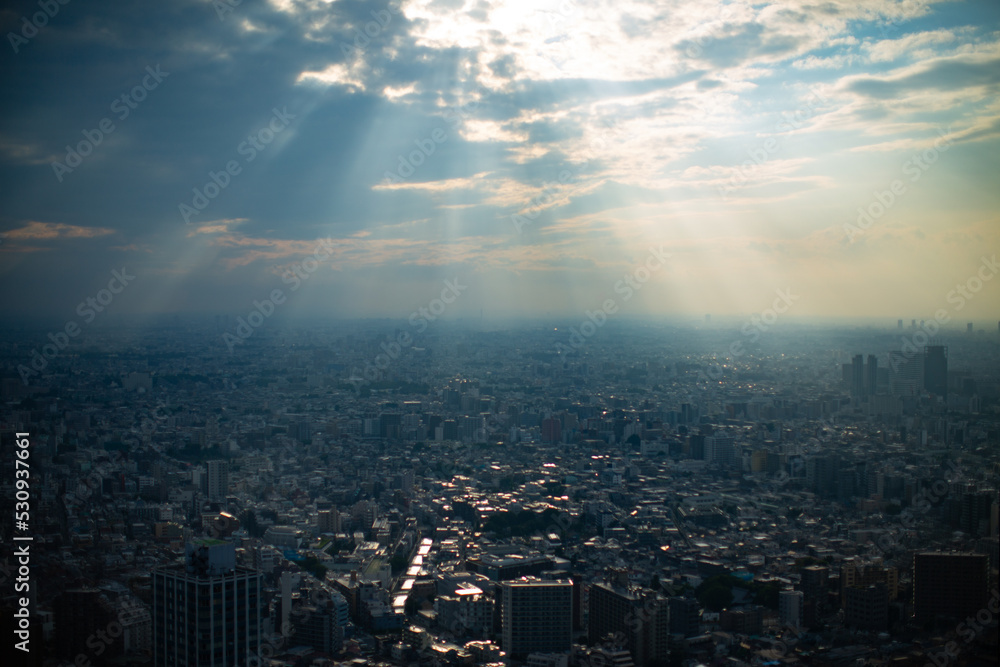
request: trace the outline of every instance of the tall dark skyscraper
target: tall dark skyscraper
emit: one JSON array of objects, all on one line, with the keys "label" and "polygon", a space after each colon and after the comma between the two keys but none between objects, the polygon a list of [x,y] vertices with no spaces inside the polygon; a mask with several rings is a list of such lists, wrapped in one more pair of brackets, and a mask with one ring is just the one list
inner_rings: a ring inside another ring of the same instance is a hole
[{"label": "tall dark skyscraper", "polygon": [[844,622],[846,626],[876,631],[885,631],[888,621],[889,596],[885,584],[879,583],[864,587],[849,587],[844,590]]},{"label": "tall dark skyscraper", "polygon": [[572,642],[572,607],[573,585],[570,580],[543,580],[532,578],[523,578],[516,580],[504,582],[501,589],[501,646],[508,654],[523,657],[532,652],[553,653],[569,652]]},{"label": "tall dark skyscraper", "polygon": [[[610,637],[622,637],[636,667],[665,663],[668,657],[668,645],[670,629],[670,616],[669,599],[651,590],[605,583],[591,585],[589,599],[589,642],[596,645]],[[619,584],[627,584],[626,579]]]},{"label": "tall dark skyscraper", "polygon": [[250,664],[259,656],[262,637],[261,622],[261,575],[258,571],[235,565],[235,544],[218,540],[204,540],[187,545],[185,563],[157,568],[152,573],[153,648],[154,666],[159,667],[221,667]]},{"label": "tall dark skyscraper", "polygon": [[947,399],[948,362],[947,364],[948,348],[944,346],[925,346],[924,351],[924,390]]},{"label": "tall dark skyscraper", "polygon": [[220,460],[207,462],[207,481],[206,486],[207,494],[210,500],[224,500],[229,490],[229,466],[228,462]]},{"label": "tall dark skyscraper", "polygon": [[853,356],[852,364],[851,387],[852,398],[862,398],[865,394],[864,356],[860,354]]},{"label": "tall dark skyscraper", "polygon": [[680,634],[686,638],[698,634],[700,621],[700,610],[698,601],[694,598],[678,597],[670,597],[668,600],[670,633],[675,634]]},{"label": "tall dark skyscraper", "polygon": [[876,355],[870,353],[867,358],[867,363],[865,369],[865,387],[867,395],[876,395],[877,391],[878,375],[878,363]]}]

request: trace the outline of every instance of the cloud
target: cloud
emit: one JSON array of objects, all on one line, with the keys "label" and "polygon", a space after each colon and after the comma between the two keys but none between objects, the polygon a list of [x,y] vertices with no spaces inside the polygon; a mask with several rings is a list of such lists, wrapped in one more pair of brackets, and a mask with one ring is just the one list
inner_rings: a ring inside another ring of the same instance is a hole
[{"label": "cloud", "polygon": [[[362,75],[351,67],[342,63],[335,63],[329,65],[321,71],[303,71],[296,80],[297,83],[316,83],[326,85],[334,85],[345,86],[350,90],[364,92],[366,88]],[[386,87],[386,92],[393,89]],[[395,98],[394,94],[390,99]]]},{"label": "cloud", "polygon": [[51,223],[32,221],[22,227],[13,229],[7,232],[7,238],[14,240],[54,241],[68,239],[90,239],[110,235],[115,233],[114,229],[94,227],[85,227],[61,223]]},{"label": "cloud", "polygon": [[840,83],[845,89],[864,97],[882,100],[892,99],[917,91],[935,90],[940,91],[953,91],[995,86],[1000,83],[1000,55],[988,54],[977,54],[946,57],[924,62],[893,73],[889,76],[876,77],[863,75],[854,77]]},{"label": "cloud", "polygon": [[236,218],[232,219],[223,219],[201,222],[203,223],[194,224],[188,233],[188,237],[202,234],[221,234],[228,233],[234,228],[247,222],[248,218]]},{"label": "cloud", "polygon": [[939,29],[940,30],[927,31],[906,35],[896,39],[887,39],[865,44],[864,49],[867,53],[869,62],[873,63],[894,61],[901,58],[906,58],[912,60],[918,60],[928,56],[938,55],[938,52],[927,47],[954,43],[958,38],[957,32],[946,29]]},{"label": "cloud", "polygon": [[[307,257],[317,236],[339,239],[330,279],[348,280],[336,267],[372,272],[370,290],[402,290],[411,271],[470,265],[523,276],[571,276],[621,265],[647,240],[671,234],[709,267],[716,249],[735,256],[742,242],[753,243],[752,259],[782,257],[789,269],[836,251],[839,245],[789,240],[838,227],[875,187],[897,176],[903,152],[924,150],[939,128],[952,127],[955,148],[921,184],[922,202],[935,202],[961,184],[961,221],[997,209],[990,179],[1000,125],[998,36],[990,9],[910,0],[790,0],[766,3],[614,0],[552,2],[291,0],[243,1],[220,21],[211,2],[183,0],[176,3],[96,3],[85,13],[63,13],[24,49],[0,86],[8,105],[1,109],[0,180],[6,206],[0,227],[21,230],[3,248],[44,248],[52,285],[73,284],[71,272],[104,271],[100,264],[129,252],[154,270],[199,284],[198,303],[229,304],[227,287],[273,279],[273,266]],[[105,117],[113,118],[117,129],[62,183],[55,181],[49,163]],[[110,104],[132,89],[146,65],[160,63],[171,76],[122,120]],[[288,131],[249,160],[240,147],[266,127],[274,107],[296,115]],[[239,169],[187,226],[177,211],[234,161]],[[407,178],[385,180],[438,127],[447,135]],[[743,175],[740,165],[770,137],[781,150]],[[920,206],[905,203],[891,212],[915,228],[926,226]],[[719,284],[734,285],[753,268],[748,259],[738,273],[718,262]],[[102,251],[69,258],[73,239],[94,239]],[[510,224],[511,214],[538,214],[520,236]],[[740,186],[723,202],[717,191],[738,176]],[[711,273],[693,264],[678,275],[709,278]],[[810,107],[810,90],[826,98]],[[778,129],[792,114],[795,127]]]},{"label": "cloud", "polygon": [[56,158],[52,155],[48,154],[37,143],[26,143],[17,141],[7,137],[0,137],[0,159],[14,163],[30,165],[48,165]]}]

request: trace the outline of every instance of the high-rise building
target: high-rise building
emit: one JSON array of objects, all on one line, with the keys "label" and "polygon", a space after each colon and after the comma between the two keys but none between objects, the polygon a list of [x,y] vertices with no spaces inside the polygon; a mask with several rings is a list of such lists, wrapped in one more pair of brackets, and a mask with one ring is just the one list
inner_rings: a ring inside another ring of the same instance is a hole
[{"label": "high-rise building", "polygon": [[217,460],[207,462],[207,494],[210,500],[224,500],[229,491],[229,466],[227,461]]},{"label": "high-rise building", "polygon": [[960,519],[960,526],[963,531],[972,535],[985,536],[990,533],[990,521],[992,508],[997,494],[993,491],[968,491],[963,494]]},{"label": "high-rise building", "polygon": [[948,378],[948,366],[947,361],[948,349],[944,346],[924,346],[924,387],[927,391],[943,398],[947,398]]},{"label": "high-rise building", "polygon": [[842,564],[840,580],[841,586],[841,606],[846,605],[846,590],[852,588],[867,588],[878,583],[885,584],[889,601],[895,601],[898,595],[899,586],[898,572],[897,568],[884,566],[881,559],[877,558],[868,563],[852,558]]},{"label": "high-rise building", "polygon": [[340,514],[337,509],[330,509],[328,510],[319,510],[317,518],[317,528],[321,533],[326,532],[330,532],[337,533],[342,531],[342,522]]},{"label": "high-rise building", "polygon": [[456,588],[454,594],[438,594],[434,601],[434,608],[437,613],[438,623],[443,627],[447,628],[457,637],[480,639],[487,638],[492,627],[493,621],[494,606],[492,597],[486,595],[482,589],[472,585],[463,585]]},{"label": "high-rise building", "polygon": [[873,396],[877,393],[878,383],[878,365],[877,356],[873,354],[868,354],[867,361],[865,368],[865,385],[866,395]]},{"label": "high-rise building", "polygon": [[341,595],[335,593],[336,598],[342,603],[343,611],[342,616],[335,599],[324,600],[317,604],[301,607],[291,618],[292,635],[296,645],[308,646],[319,652],[332,655],[340,651],[343,646],[344,630],[347,620],[347,604]]},{"label": "high-rise building", "polygon": [[671,634],[679,634],[685,637],[690,637],[698,634],[700,627],[700,610],[698,600],[694,598],[678,597],[670,597],[669,602],[669,622]]},{"label": "high-rise building", "polygon": [[402,415],[394,412],[385,412],[380,414],[379,419],[379,436],[385,438],[395,440],[401,438],[402,426]]},{"label": "high-rise building", "polygon": [[904,396],[916,396],[924,387],[925,356],[923,352],[911,352],[894,351],[889,353],[889,372],[890,394]]},{"label": "high-rise building", "polygon": [[810,565],[802,569],[801,574],[800,587],[806,598],[814,598],[818,600],[821,598],[825,602],[829,581],[829,568],[821,565]]},{"label": "high-rise building", "polygon": [[696,460],[704,460],[705,456],[705,442],[706,436],[698,434],[689,435],[689,447],[690,457]]},{"label": "high-rise building", "polygon": [[738,456],[738,451],[735,443],[735,439],[731,436],[707,436],[705,439],[705,452],[706,460],[711,453],[711,461],[718,464],[724,468],[734,468],[741,462]]},{"label": "high-rise building", "polygon": [[261,575],[258,571],[236,565],[235,547],[233,543],[216,540],[204,540],[186,545],[185,563],[163,566],[152,571],[153,663],[156,667],[219,667],[249,664],[260,654],[262,637],[261,620]]},{"label": "high-rise building", "polygon": [[501,647],[509,656],[523,657],[530,653],[562,653],[570,651],[572,640],[572,601],[573,585],[571,580],[546,580],[524,577],[520,579],[503,582],[501,594]]},{"label": "high-rise building", "polygon": [[543,419],[542,424],[542,441],[548,443],[555,443],[561,441],[562,435],[560,418],[552,417]]},{"label": "high-rise building", "polygon": [[122,650],[127,656],[136,655],[148,657],[150,653],[152,629],[150,609],[136,598],[121,596],[116,606],[117,617],[122,629]]},{"label": "high-rise building", "polygon": [[814,456],[806,460],[806,484],[813,491],[822,497],[827,498],[835,496],[838,486],[838,474],[842,464],[841,459],[837,455]]},{"label": "high-rise building", "polygon": [[640,667],[668,660],[670,617],[669,598],[651,590],[608,583],[598,583],[590,586],[589,605],[589,641],[592,646],[608,640],[621,640],[630,653],[634,664]]},{"label": "high-rise building", "polygon": [[845,589],[844,602],[844,623],[849,627],[873,631],[885,631],[888,623],[888,615],[889,595],[887,587],[882,582],[863,587],[857,586]]},{"label": "high-rise building", "polygon": [[779,591],[778,599],[779,605],[779,618],[782,623],[796,629],[802,628],[803,622],[804,598],[803,591],[787,590]]},{"label": "high-rise building", "polygon": [[803,591],[803,624],[808,627],[816,625],[822,613],[826,610],[828,598],[829,580],[829,568],[821,565],[810,565],[802,569],[799,590]]},{"label": "high-rise building", "polygon": [[283,571],[280,577],[280,589],[281,593],[279,606],[280,612],[279,616],[280,624],[276,630],[287,637],[291,632],[291,614],[293,585],[296,578],[292,571]]},{"label": "high-rise building", "polygon": [[974,616],[987,603],[989,575],[989,559],[985,554],[963,553],[922,552],[914,554],[913,575],[913,600],[914,614],[918,621],[924,621],[939,616],[954,618],[964,618],[970,615]]},{"label": "high-rise building", "polygon": [[865,394],[864,356],[860,354],[853,356],[852,364],[851,385],[851,395],[855,398],[862,398]]}]

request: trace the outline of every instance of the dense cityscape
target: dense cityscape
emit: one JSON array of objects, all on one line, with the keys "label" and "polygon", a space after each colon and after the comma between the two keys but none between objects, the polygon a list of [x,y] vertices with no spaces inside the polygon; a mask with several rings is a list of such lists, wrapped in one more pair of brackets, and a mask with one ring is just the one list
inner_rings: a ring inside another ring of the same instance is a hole
[{"label": "dense cityscape", "polygon": [[1,667],[1000,667],[1000,261],[1000,1],[923,0],[10,0],[0,7],[0,563]]},{"label": "dense cityscape", "polygon": [[[115,319],[47,359],[44,370],[24,375],[52,329],[24,327],[3,332],[3,587],[4,621],[17,642],[18,608],[30,606],[31,665],[530,665],[534,667],[694,665],[996,665],[997,657],[998,480],[1000,476],[1000,331],[900,320],[895,327],[787,324],[763,330],[710,321],[669,323],[610,318],[596,334],[579,322],[503,326],[483,320],[432,323],[419,333],[407,322],[371,321],[300,326],[271,321],[234,346],[225,341],[241,320],[221,317],[162,319],[142,325]],[[14,523],[21,477],[30,479],[30,527]],[[28,450],[30,476],[16,474],[14,451]],[[19,561],[30,544],[30,575],[19,579]],[[10,539],[28,530],[34,541]]]}]

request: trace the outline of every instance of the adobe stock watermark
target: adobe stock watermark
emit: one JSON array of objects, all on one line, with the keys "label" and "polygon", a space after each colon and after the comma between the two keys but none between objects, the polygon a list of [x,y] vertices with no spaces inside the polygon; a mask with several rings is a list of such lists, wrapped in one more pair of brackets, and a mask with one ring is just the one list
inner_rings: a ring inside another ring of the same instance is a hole
[{"label": "adobe stock watermark", "polygon": [[[737,173],[731,176],[726,184],[718,186],[718,192],[723,201],[727,200],[730,193],[737,188],[746,184],[755,171],[767,162],[772,155],[780,151],[781,143],[778,138],[771,136],[764,140],[759,148],[747,149],[747,153],[751,159],[743,162],[740,166],[736,167]],[[786,111],[782,113],[783,120],[775,125],[775,132],[783,136],[789,131],[803,127],[806,121],[815,116],[820,105],[830,102],[817,92],[812,90],[804,109],[800,108],[792,112]]]},{"label": "adobe stock watermark", "polygon": [[[124,634],[125,628],[129,623],[129,614],[134,611],[141,611],[146,607],[140,602],[129,599],[119,610],[116,618],[108,623],[106,627],[90,634],[84,642],[95,658],[100,658],[115,642],[120,637]],[[87,652],[81,652],[75,658],[72,664],[77,667],[89,667],[93,664]]]},{"label": "adobe stock watermark", "polygon": [[227,15],[233,13],[236,7],[240,6],[244,0],[213,0],[212,4],[220,21],[224,21]]},{"label": "adobe stock watermark", "polygon": [[[19,363],[17,370],[24,384],[28,385],[30,378],[38,375],[47,368],[50,360],[54,359],[69,346],[71,338],[77,337],[83,330],[76,320],[68,320],[61,330],[49,333],[48,337],[51,342],[43,345],[39,354],[38,349],[33,349],[30,367]],[[76,312],[83,320],[84,324],[89,324],[113,302],[115,295],[120,294],[135,276],[128,273],[127,268],[123,266],[120,271],[111,270],[112,277],[105,288],[98,291],[94,296],[86,298],[78,304]]]},{"label": "adobe stock watermark", "polygon": [[561,70],[569,63],[578,61],[578,51],[581,43],[569,37],[580,16],[580,6],[575,0],[554,0],[546,6],[541,6],[534,10],[542,14],[548,23],[549,30],[551,35],[543,41],[548,49],[555,48],[558,54],[557,58],[549,57],[553,64]]},{"label": "adobe stock watermark", "polygon": [[[650,248],[646,260],[631,272],[626,274],[614,284],[613,289],[616,294],[622,295],[622,303],[627,303],[644,285],[651,278],[652,273],[663,267],[672,254],[665,251],[662,245],[658,248]],[[608,298],[593,312],[585,311],[586,319],[580,323],[579,328],[571,325],[568,346],[556,342],[556,353],[569,352],[580,349],[588,339],[595,335],[600,328],[604,326],[610,316],[619,311],[619,305],[615,298]]]},{"label": "adobe stock watermark", "polygon": [[542,211],[556,199],[561,187],[575,180],[586,167],[599,155],[599,151],[603,151],[607,149],[609,143],[621,130],[620,126],[612,120],[607,120],[603,123],[606,128],[599,137],[593,138],[584,154],[583,161],[575,165],[573,169],[562,169],[557,176],[557,183],[543,182],[541,192],[530,199],[527,205],[521,208],[519,212],[510,216],[511,223],[518,234],[522,233],[524,227],[532,224],[538,218]]},{"label": "adobe stock watermark", "polygon": [[370,44],[372,40],[379,36],[391,23],[393,15],[398,16],[402,11],[401,3],[386,9],[369,11],[373,20],[366,22],[361,28],[353,26],[355,35],[352,43],[341,41],[339,46],[343,55],[349,57],[361,55]]},{"label": "adobe stock watermark", "polygon": [[[88,156],[102,143],[105,138],[116,130],[116,126],[109,116],[100,120],[93,130],[82,129],[83,139],[74,146],[67,145],[64,161],[52,161],[53,172],[58,182],[62,182],[64,177],[82,164],[84,158]],[[117,115],[118,121],[123,121],[147,98],[148,94],[157,88],[170,73],[161,71],[159,63],[155,67],[149,66],[145,68],[146,74],[139,83],[129,91],[115,98],[110,105],[110,111]]]},{"label": "adobe stock watermark", "polygon": [[[235,346],[242,343],[253,335],[256,329],[262,326],[266,320],[272,316],[278,306],[282,305],[287,301],[287,297],[282,289],[276,288],[262,301],[254,300],[252,309],[244,320],[243,316],[238,317],[234,333],[225,332],[221,335],[230,353],[234,352]],[[282,282],[291,286],[289,292],[296,292],[301,286],[304,280],[308,280],[319,267],[321,262],[329,258],[333,250],[333,240],[324,238],[317,245],[312,255],[301,262],[294,263],[282,276]]]},{"label": "adobe stock watermark", "polygon": [[[219,172],[209,171],[206,183],[200,188],[196,187],[192,189],[193,195],[190,206],[184,202],[179,203],[179,211],[185,223],[192,224],[191,218],[204,210],[231,182],[232,178],[242,173],[243,166],[238,159],[230,159]],[[273,108],[271,118],[266,126],[249,135],[236,148],[237,154],[244,157],[244,164],[249,164],[274,141],[277,135],[287,128],[296,115],[289,113],[284,106],[281,110]]]},{"label": "adobe stock watermark", "polygon": [[[743,325],[740,330],[749,343],[754,343],[777,322],[780,315],[786,313],[800,297],[792,293],[791,288],[786,287],[784,290],[780,289],[775,290],[776,298],[772,301],[772,306],[761,311],[759,315],[753,315],[748,322]],[[714,362],[707,371],[703,369],[699,371],[699,379],[703,381],[719,381],[723,375],[723,370],[720,364]],[[735,359],[746,353],[743,339],[737,339],[731,343],[727,349],[729,355]]]},{"label": "adobe stock watermark", "polygon": [[[709,34],[702,34],[690,40],[691,44],[685,48],[684,55],[689,58],[698,58],[704,53],[704,43]],[[721,10],[716,20],[724,22],[733,17],[731,6],[727,4],[722,6]]]},{"label": "adobe stock watermark", "polygon": [[[912,500],[910,505],[901,511],[898,517],[899,526],[890,526],[886,531],[880,534],[872,544],[869,554],[873,556],[884,556],[892,549],[900,544],[904,531],[914,529],[917,523],[918,515],[926,515],[931,508],[939,504],[948,494],[950,490],[950,483],[944,478],[938,478],[928,487],[924,487]],[[947,471],[956,474],[961,474],[961,469],[959,465],[950,459],[946,465]]]},{"label": "adobe stock watermark", "polygon": [[[965,647],[982,634],[983,630],[992,624],[1000,612],[1000,589],[994,587],[986,606],[978,610],[974,617],[970,615],[956,626],[955,631],[961,638]],[[953,640],[946,643],[940,651],[928,654],[929,662],[925,663],[924,667],[945,667],[958,658],[964,646]]]},{"label": "adobe stock watermark", "polygon": [[428,327],[430,322],[434,322],[445,313],[449,305],[454,303],[469,286],[460,284],[459,277],[452,280],[444,280],[444,285],[439,297],[431,300],[426,307],[422,306],[410,314],[407,322],[415,329],[414,334],[402,330],[394,339],[390,337],[380,345],[382,352],[377,354],[372,361],[366,362],[364,369],[352,368],[351,375],[348,380],[357,392],[366,384],[377,381],[383,377],[384,373],[394,361],[399,358],[404,350],[409,348],[414,343],[414,335],[423,333]]},{"label": "adobe stock watermark", "polygon": [[[395,171],[384,171],[382,185],[400,184],[415,174],[418,169],[437,151],[439,146],[448,140],[448,134],[444,128],[438,127],[431,130],[427,137],[414,139],[413,143],[417,147],[405,155],[401,153],[397,157],[398,162]],[[447,109],[444,116],[449,125],[451,131],[456,131],[461,123],[480,107],[478,99],[473,99],[463,104]],[[478,91],[480,97],[484,96],[484,88]]]},{"label": "adobe stock watermark", "polygon": [[89,471],[86,477],[77,480],[73,488],[67,483],[63,501],[67,511],[74,511],[84,505],[96,491],[100,490],[104,479],[113,475],[116,471],[120,471],[119,465],[125,462],[125,455],[120,451],[116,450],[108,454],[115,461],[102,461]]},{"label": "adobe stock watermark", "polygon": [[[845,223],[843,227],[849,243],[853,243],[856,237],[862,234],[887,213],[890,208],[908,191],[907,185],[900,179],[893,179],[885,190],[877,190],[873,192],[873,200],[866,206],[857,208],[858,215],[855,224]],[[900,166],[903,175],[909,176],[910,182],[916,183],[937,161],[940,155],[950,148],[952,141],[949,137],[953,126],[949,126],[946,131],[938,129],[939,138],[935,140],[933,145],[921,153],[913,155]]]},{"label": "adobe stock watermark", "polygon": [[542,12],[545,16],[549,23],[550,28],[565,28],[567,23],[576,18],[579,10],[578,4],[570,0],[559,0],[555,10],[537,9],[536,11]]},{"label": "adobe stock watermark", "polygon": [[26,15],[21,18],[20,33],[8,32],[7,37],[15,54],[19,54],[20,47],[26,44],[38,34],[40,30],[48,24],[49,20],[55,17],[59,12],[62,6],[69,4],[70,0],[40,0],[37,4],[41,11],[36,12],[29,17]]},{"label": "adobe stock watermark", "polygon": [[806,464],[802,458],[796,458],[788,463],[790,471],[782,469],[774,475],[773,480],[778,487],[783,486],[796,479],[801,479],[805,477],[806,473]]},{"label": "adobe stock watermark", "polygon": [[[118,476],[123,470],[122,465],[127,461],[127,456],[118,450],[112,450],[107,453],[111,460],[98,462],[83,478],[76,479],[74,484],[67,483],[65,493],[62,497],[63,503],[67,512],[74,512],[84,506],[94,494],[102,489],[103,480],[109,478]],[[137,437],[132,432],[123,436],[123,443],[130,448],[125,451],[136,451],[143,444],[144,440]],[[155,429],[155,425],[149,420],[144,418],[141,428],[143,438],[151,435]]]}]

